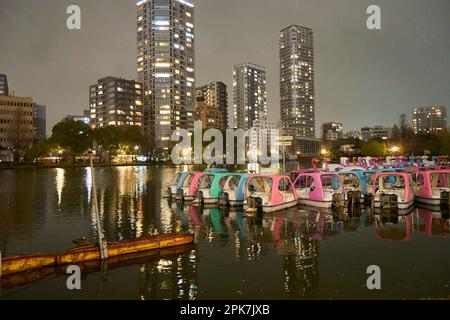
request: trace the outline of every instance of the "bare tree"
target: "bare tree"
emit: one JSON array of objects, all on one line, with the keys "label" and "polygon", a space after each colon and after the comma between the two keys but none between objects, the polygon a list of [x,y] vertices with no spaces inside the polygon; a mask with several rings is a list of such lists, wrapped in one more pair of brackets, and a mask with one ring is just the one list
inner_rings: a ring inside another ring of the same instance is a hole
[{"label": "bare tree", "polygon": [[25,115],[26,111],[22,110],[16,110],[14,113],[14,118],[10,120],[9,125],[7,129],[7,134],[9,146],[12,150],[14,155],[14,161],[18,161],[24,154],[26,149],[32,144],[33,134],[28,131],[32,130],[32,125],[28,123],[27,117]]}]

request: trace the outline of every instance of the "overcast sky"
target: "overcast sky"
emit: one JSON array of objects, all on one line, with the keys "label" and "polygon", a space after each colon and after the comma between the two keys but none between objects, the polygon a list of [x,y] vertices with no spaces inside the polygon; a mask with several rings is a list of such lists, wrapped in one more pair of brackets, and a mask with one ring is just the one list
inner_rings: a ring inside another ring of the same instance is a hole
[{"label": "overcast sky", "polygon": [[[392,126],[403,111],[411,119],[411,107],[417,105],[450,105],[450,0],[370,0],[193,0],[196,6],[195,16],[197,86],[217,79],[229,84],[229,99],[232,104],[232,65],[249,61],[265,66],[267,70],[269,116],[279,119],[279,70],[278,43],[279,31],[291,23],[313,28],[315,44],[315,70],[317,133],[323,121],[342,121],[346,130],[377,124]],[[31,96],[36,102],[47,105],[48,130],[67,114],[80,114],[88,105],[88,87],[104,76],[111,75],[136,79],[136,0],[0,0],[0,73],[8,74],[10,89],[20,96]],[[82,11],[82,31],[70,31],[66,29],[66,7],[71,4],[79,4]],[[366,28],[366,8],[371,4],[380,5],[382,13],[382,31],[371,31]]]}]

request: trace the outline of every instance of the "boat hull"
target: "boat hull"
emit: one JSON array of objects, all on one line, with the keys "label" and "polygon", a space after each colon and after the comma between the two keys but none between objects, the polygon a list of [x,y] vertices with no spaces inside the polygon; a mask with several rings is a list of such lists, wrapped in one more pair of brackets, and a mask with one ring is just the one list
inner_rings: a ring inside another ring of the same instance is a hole
[{"label": "boat hull", "polygon": [[[298,205],[298,201],[292,201],[285,203],[281,204],[272,206],[267,206],[265,205],[260,208],[263,213],[270,213],[283,210],[294,207],[294,206]],[[248,213],[255,213],[259,210],[258,209],[257,207],[249,207],[248,205],[244,205],[245,212]]]},{"label": "boat hull", "polygon": [[327,208],[331,208],[333,205],[333,201],[318,201],[302,198],[299,201],[300,205],[308,206],[310,207]]},{"label": "boat hull", "polygon": [[[396,204],[396,208],[404,210],[407,209],[411,208],[414,204],[414,200],[407,202],[399,202]],[[380,208],[382,207],[381,203],[382,202],[378,200],[374,200],[373,203],[374,208]]]},{"label": "boat hull", "polygon": [[[448,199],[436,198],[428,198],[416,196],[415,199],[417,202],[429,205],[438,206],[442,205],[446,205],[446,203],[442,202],[447,200]],[[449,205],[450,207],[450,202]]]}]

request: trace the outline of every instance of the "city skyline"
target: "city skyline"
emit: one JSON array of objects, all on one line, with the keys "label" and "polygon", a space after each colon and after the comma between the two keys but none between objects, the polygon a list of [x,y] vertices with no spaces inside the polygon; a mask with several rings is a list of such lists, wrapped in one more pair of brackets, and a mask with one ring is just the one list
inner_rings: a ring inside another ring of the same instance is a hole
[{"label": "city skyline", "polygon": [[[252,61],[267,68],[268,116],[279,120],[279,80],[278,31],[293,23],[313,29],[315,38],[316,130],[326,121],[339,121],[349,130],[379,123],[391,127],[402,112],[410,115],[413,107],[419,105],[450,105],[449,80],[450,68],[446,62],[450,51],[450,40],[445,35],[449,28],[446,17],[450,4],[437,0],[432,7],[418,1],[378,2],[382,11],[382,31],[370,31],[365,27],[367,3],[356,4],[345,1],[334,4],[322,1],[279,1],[274,3],[265,0],[240,2],[232,0],[225,3],[218,1],[192,0],[196,7],[196,85],[220,80],[232,88],[232,66],[243,61]],[[0,71],[8,76],[10,92],[20,96],[28,96],[47,105],[48,130],[66,114],[78,114],[88,107],[87,88],[96,80],[108,74],[125,78],[136,79],[135,57],[136,39],[136,1],[108,1],[108,12],[103,11],[106,1],[91,2],[79,1],[82,12],[82,31],[70,31],[65,28],[65,10],[69,2],[45,0],[38,4],[21,1],[10,3],[0,0],[0,40],[8,44],[3,50]],[[121,19],[121,28],[116,27],[117,19]],[[233,17],[234,24],[225,24]],[[15,30],[14,36],[5,30]],[[410,22],[413,16],[416,23]],[[14,12],[14,21],[10,17]]]}]

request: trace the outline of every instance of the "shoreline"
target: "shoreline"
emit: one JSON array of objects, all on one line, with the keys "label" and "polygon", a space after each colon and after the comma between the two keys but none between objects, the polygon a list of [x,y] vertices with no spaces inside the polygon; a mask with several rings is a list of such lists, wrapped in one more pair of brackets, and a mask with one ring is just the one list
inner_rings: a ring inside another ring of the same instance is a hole
[{"label": "shoreline", "polygon": [[[0,164],[0,170],[5,170],[28,169],[52,169],[61,168],[65,169],[72,168],[83,168],[90,167],[90,165],[86,163],[74,164],[10,164],[12,163],[6,164]],[[170,163],[159,162],[155,163],[126,163],[122,164],[108,163],[94,163],[95,167],[138,167],[161,166],[176,166]]]}]

